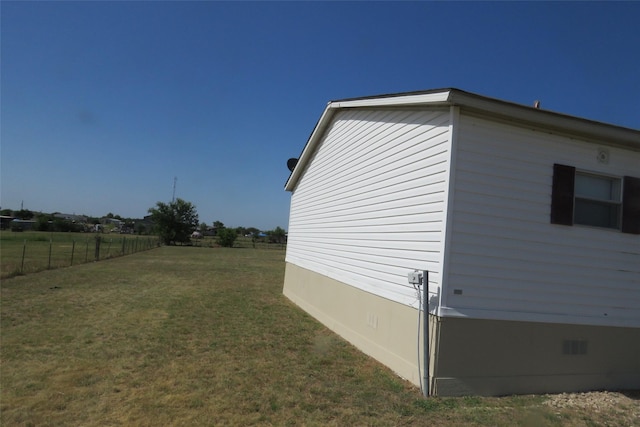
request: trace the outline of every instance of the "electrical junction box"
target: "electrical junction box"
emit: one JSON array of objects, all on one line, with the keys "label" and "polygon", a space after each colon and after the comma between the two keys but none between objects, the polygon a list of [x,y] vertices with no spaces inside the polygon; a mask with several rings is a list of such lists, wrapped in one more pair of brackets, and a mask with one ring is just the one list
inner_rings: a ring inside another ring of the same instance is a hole
[{"label": "electrical junction box", "polygon": [[408,280],[409,284],[414,285],[420,285],[422,282],[422,273],[417,271],[412,272],[408,273]]}]

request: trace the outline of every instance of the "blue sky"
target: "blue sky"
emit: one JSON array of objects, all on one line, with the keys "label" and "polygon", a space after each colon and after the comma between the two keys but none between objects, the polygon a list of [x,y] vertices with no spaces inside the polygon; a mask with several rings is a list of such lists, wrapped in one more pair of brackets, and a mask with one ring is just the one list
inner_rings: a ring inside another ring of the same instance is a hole
[{"label": "blue sky", "polygon": [[640,121],[640,3],[512,2],[141,2],[1,2],[1,86],[0,207],[70,213],[103,216],[110,212],[126,217],[142,217],[158,201],[170,202],[176,177],[176,196],[195,204],[201,222],[269,229],[287,227],[290,195],[282,189],[289,174],[285,160],[298,156],[328,101],[343,98],[450,87],[528,105],[538,98],[546,109],[638,129]]}]

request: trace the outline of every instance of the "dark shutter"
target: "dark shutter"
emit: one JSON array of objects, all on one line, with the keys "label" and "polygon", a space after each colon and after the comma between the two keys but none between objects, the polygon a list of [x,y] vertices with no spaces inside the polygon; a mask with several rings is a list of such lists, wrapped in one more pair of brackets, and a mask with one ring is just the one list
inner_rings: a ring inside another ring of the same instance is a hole
[{"label": "dark shutter", "polygon": [[551,217],[551,223],[566,225],[573,225],[574,195],[575,171],[575,167],[557,164],[554,164],[554,168],[552,190]]},{"label": "dark shutter", "polygon": [[625,233],[640,234],[640,178],[625,176],[623,183],[622,216],[622,224],[621,231]]}]

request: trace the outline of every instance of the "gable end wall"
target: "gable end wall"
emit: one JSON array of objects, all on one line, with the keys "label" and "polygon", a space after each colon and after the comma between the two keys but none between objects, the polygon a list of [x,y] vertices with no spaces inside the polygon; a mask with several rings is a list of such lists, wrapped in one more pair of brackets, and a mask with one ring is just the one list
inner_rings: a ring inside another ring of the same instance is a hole
[{"label": "gable end wall", "polygon": [[430,284],[435,293],[440,282],[443,245],[444,204],[446,199],[449,151],[449,109],[420,110],[386,109],[344,109],[337,113],[292,194],[286,261],[290,263],[401,304],[417,306],[416,292],[407,282],[407,273],[415,269],[430,269]]}]

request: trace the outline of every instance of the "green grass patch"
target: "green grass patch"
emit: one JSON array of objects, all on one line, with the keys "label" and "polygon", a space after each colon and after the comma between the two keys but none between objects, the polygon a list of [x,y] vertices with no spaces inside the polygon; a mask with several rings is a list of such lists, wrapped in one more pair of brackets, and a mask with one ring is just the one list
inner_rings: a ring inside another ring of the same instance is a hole
[{"label": "green grass patch", "polygon": [[[367,425],[376,426],[421,425],[455,426],[464,425],[514,426],[561,425],[567,412],[543,406],[543,398],[532,396],[497,398],[422,398],[418,389],[352,347],[284,298],[282,294],[285,252],[247,248],[165,247],[67,269],[50,270],[1,281],[1,327],[0,425],[72,426],[125,425],[157,426],[162,425]],[[600,418],[579,419],[582,426]]]}]

